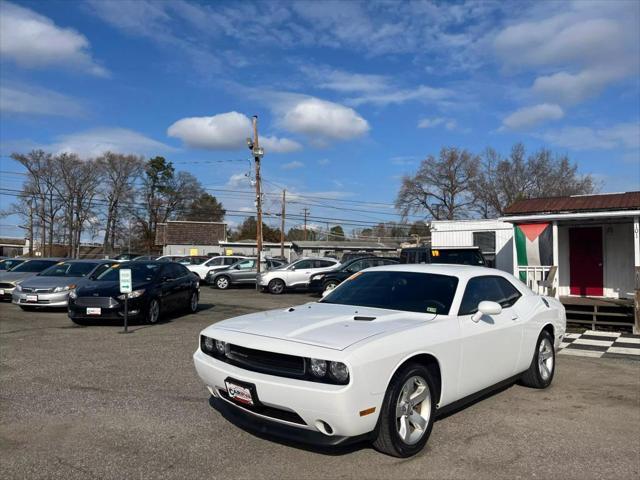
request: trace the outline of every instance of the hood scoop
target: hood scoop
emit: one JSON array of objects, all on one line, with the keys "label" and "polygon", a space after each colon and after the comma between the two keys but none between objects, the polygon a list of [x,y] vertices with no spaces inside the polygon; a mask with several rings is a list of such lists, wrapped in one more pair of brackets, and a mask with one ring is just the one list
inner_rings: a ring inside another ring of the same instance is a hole
[{"label": "hood scoop", "polygon": [[376,317],[370,316],[359,316],[357,315],[353,317],[353,320],[358,321],[372,321],[376,319]]}]

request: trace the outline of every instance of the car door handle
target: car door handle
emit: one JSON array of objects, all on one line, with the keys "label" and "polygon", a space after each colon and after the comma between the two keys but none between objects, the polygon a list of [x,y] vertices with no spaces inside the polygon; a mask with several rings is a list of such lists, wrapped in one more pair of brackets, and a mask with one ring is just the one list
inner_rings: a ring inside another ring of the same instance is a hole
[{"label": "car door handle", "polygon": [[514,321],[519,319],[519,317],[516,313],[512,313],[511,316],[512,320]]}]

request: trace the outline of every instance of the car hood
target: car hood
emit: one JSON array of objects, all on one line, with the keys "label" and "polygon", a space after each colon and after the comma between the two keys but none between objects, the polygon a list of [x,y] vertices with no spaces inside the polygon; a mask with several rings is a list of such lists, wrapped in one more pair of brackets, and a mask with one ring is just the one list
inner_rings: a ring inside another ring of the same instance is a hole
[{"label": "car hood", "polygon": [[213,328],[297,342],[338,350],[343,350],[351,345],[370,337],[409,328],[435,318],[435,314],[408,312],[353,306],[319,303],[311,303],[294,307],[250,314],[226,320],[215,324]]},{"label": "car hood", "polygon": [[5,283],[9,283],[18,282],[31,277],[35,276],[39,272],[14,272],[8,271],[10,272],[6,272],[0,273],[0,282]]},{"label": "car hood", "polygon": [[86,281],[86,277],[72,277],[50,276],[38,276],[36,275],[21,282],[22,287],[35,288],[53,288],[59,286],[74,285],[78,285]]},{"label": "car hood", "polygon": [[[121,294],[118,281],[88,281],[75,290],[78,296],[85,296],[116,297]],[[150,287],[152,283],[148,282],[142,283],[134,283],[132,286],[132,290],[136,290]]]}]

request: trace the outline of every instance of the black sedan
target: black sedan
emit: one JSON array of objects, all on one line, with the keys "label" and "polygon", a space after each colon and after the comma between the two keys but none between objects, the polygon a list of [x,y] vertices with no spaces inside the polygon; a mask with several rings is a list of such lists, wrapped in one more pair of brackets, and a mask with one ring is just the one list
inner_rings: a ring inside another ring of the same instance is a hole
[{"label": "black sedan", "polygon": [[354,258],[344,263],[340,264],[334,269],[320,273],[315,274],[310,277],[309,290],[313,292],[322,292],[333,289],[350,276],[358,272],[367,268],[386,265],[390,265],[399,263],[398,259],[386,257],[369,256],[367,257]]},{"label": "black sedan", "polygon": [[152,324],[157,322],[162,314],[170,311],[183,310],[193,313],[198,310],[199,290],[199,279],[184,266],[175,262],[135,261],[115,265],[70,293],[68,315],[76,323],[83,324],[92,320],[103,319],[111,320],[124,318],[125,294],[120,293],[119,284],[119,270],[130,269],[132,274],[132,292],[128,294],[128,313],[130,318],[145,321]]}]

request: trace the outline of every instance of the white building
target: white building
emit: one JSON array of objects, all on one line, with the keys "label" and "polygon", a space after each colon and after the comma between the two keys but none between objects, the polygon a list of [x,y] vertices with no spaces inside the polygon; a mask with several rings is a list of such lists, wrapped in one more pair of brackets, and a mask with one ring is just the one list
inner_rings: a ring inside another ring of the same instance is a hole
[{"label": "white building", "polygon": [[513,225],[499,220],[490,219],[462,220],[431,221],[431,248],[442,247],[468,247],[475,246],[479,248],[491,266],[510,273],[513,272]]}]

